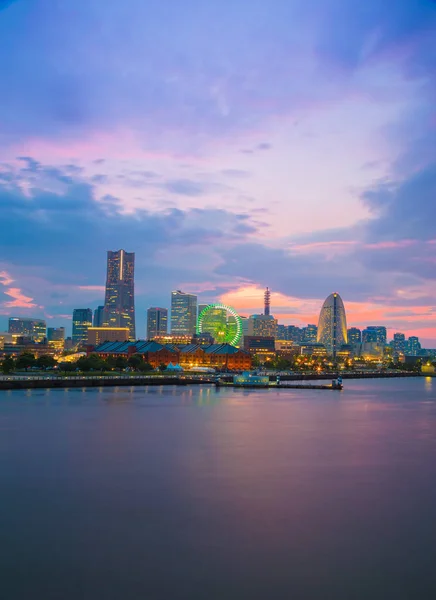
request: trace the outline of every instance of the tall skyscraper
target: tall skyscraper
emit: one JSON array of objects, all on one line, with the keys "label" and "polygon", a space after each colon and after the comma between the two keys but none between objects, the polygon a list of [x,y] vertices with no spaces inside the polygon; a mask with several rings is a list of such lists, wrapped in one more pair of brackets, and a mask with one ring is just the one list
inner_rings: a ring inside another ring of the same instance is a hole
[{"label": "tall skyscraper", "polygon": [[171,333],[179,335],[192,335],[196,332],[197,312],[197,296],[177,290],[172,292],[171,297]]},{"label": "tall skyscraper", "polygon": [[[367,332],[366,335],[371,335],[371,341],[376,341],[379,345],[385,347],[387,340],[387,332],[386,327],[382,326],[369,326],[363,331]],[[364,332],[362,332],[362,343],[363,341]],[[375,340],[374,338],[375,335]]]},{"label": "tall skyscraper", "polygon": [[49,327],[47,330],[47,341],[49,346],[58,350],[63,350],[65,343],[65,327],[51,328]]},{"label": "tall skyscraper", "polygon": [[305,343],[317,343],[318,327],[314,324],[308,324],[307,326],[302,328],[302,342]]},{"label": "tall skyscraper", "polygon": [[88,336],[88,328],[92,326],[92,310],[88,308],[86,309],[74,309],[73,313],[72,330],[72,337],[74,345],[79,344],[86,344]]},{"label": "tall skyscraper", "polygon": [[121,249],[118,251],[108,251],[107,256],[107,272],[104,315],[104,321],[103,325],[106,327],[128,327],[130,332],[130,339],[134,340],[136,338],[135,327],[134,286],[134,269],[135,253],[128,253]]},{"label": "tall skyscraper", "polygon": [[102,327],[104,322],[104,306],[98,306],[94,311],[93,326],[96,327]]},{"label": "tall skyscraper", "polygon": [[348,329],[348,343],[352,345],[356,345],[361,344],[362,340],[362,333],[360,329],[355,327],[351,327],[353,328]]},{"label": "tall skyscraper", "polygon": [[394,334],[393,339],[393,355],[397,358],[400,354],[404,354],[406,346],[405,334],[403,333],[398,332]]},{"label": "tall skyscraper", "polygon": [[248,320],[248,329],[247,336],[264,337],[271,337],[275,339],[277,338],[277,320],[271,315],[259,315],[255,314],[250,316]]},{"label": "tall skyscraper", "polygon": [[334,357],[336,356],[336,352],[340,349],[342,345],[347,343],[347,330],[345,308],[342,300],[338,293],[332,293],[325,301],[321,309],[318,326],[317,341],[325,346],[328,354]]},{"label": "tall skyscraper", "polygon": [[168,331],[168,311],[166,308],[150,307],[147,311],[147,339],[150,340],[158,336],[166,335]]},{"label": "tall skyscraper", "polygon": [[46,336],[46,324],[45,320],[32,318],[23,318],[9,317],[8,332],[18,334],[24,337],[28,337],[35,342],[42,342]]},{"label": "tall skyscraper", "polygon": [[405,353],[411,356],[416,356],[418,355],[420,350],[421,350],[421,345],[417,336],[412,336],[410,337],[409,337],[405,344]]}]

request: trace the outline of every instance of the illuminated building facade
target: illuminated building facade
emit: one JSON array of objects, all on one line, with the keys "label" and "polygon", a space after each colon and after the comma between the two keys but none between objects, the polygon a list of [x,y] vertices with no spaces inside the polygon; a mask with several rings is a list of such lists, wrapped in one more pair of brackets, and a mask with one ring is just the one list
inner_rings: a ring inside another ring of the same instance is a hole
[{"label": "illuminated building facade", "polygon": [[92,346],[97,346],[105,342],[125,342],[129,340],[130,334],[130,329],[127,327],[89,327],[87,333],[87,345]]},{"label": "illuminated building facade", "polygon": [[46,320],[30,318],[21,318],[9,317],[8,332],[12,334],[17,334],[21,336],[30,338],[33,342],[43,342],[46,337]]},{"label": "illuminated building facade", "polygon": [[360,329],[355,327],[353,327],[348,329],[348,343],[355,346],[361,344],[362,340],[362,333]]},{"label": "illuminated building facade", "polygon": [[168,311],[166,308],[150,307],[147,311],[147,339],[151,340],[159,336],[166,336],[168,329]]},{"label": "illuminated building facade", "polygon": [[406,342],[405,335],[406,334],[398,332],[394,334],[393,339],[392,348],[393,346],[393,353],[394,357],[398,358],[401,355],[405,353],[406,346]]},{"label": "illuminated building facade", "polygon": [[92,310],[88,308],[82,309],[74,309],[73,313],[72,328],[72,337],[74,345],[81,344],[87,344],[87,338],[88,330],[92,325]]},{"label": "illuminated building facade", "polygon": [[333,293],[325,300],[320,313],[317,336],[317,342],[324,345],[328,355],[335,357],[337,352],[343,344],[347,344],[348,339],[347,332],[346,316],[343,302],[339,294]]},{"label": "illuminated building facade", "polygon": [[318,327],[314,324],[308,324],[307,326],[302,328],[302,340],[301,338],[302,343],[316,343],[317,341]]},{"label": "illuminated building facade", "polygon": [[60,351],[64,350],[65,340],[65,327],[51,328],[50,326],[47,330],[47,342],[50,347]]},{"label": "illuminated building facade", "polygon": [[248,320],[248,329],[247,334],[248,336],[267,337],[271,337],[275,339],[277,336],[277,320],[271,315],[259,315],[255,314],[250,316]]},{"label": "illuminated building facade", "polygon": [[109,327],[128,328],[130,337],[132,340],[136,338],[135,325],[134,284],[134,274],[135,254],[126,252],[122,249],[118,251],[108,251],[107,256],[107,273],[105,299],[103,327]]},{"label": "illuminated building facade", "polygon": [[197,315],[197,296],[177,290],[171,293],[171,334],[182,335],[188,335],[192,336],[196,331]]}]

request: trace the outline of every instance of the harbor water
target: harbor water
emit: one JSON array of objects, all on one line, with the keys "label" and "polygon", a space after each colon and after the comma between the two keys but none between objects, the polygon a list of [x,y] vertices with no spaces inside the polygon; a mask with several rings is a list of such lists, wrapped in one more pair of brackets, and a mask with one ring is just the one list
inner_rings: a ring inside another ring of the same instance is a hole
[{"label": "harbor water", "polygon": [[7,600],[101,600],[124,599],[168,600],[318,599],[436,599],[436,379],[411,379],[346,380],[344,391],[217,388],[213,386],[2,391],[0,397],[0,564],[1,597]]}]

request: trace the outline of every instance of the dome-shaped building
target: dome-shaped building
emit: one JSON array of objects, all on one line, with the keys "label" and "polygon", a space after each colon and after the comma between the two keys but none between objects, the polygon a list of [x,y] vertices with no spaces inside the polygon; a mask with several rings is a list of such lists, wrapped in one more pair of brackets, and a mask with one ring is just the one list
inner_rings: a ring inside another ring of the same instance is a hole
[{"label": "dome-shaped building", "polygon": [[329,355],[334,356],[343,344],[347,344],[347,329],[345,309],[342,300],[338,293],[333,293],[324,301],[319,317],[317,339],[318,343],[322,343],[325,347]]}]

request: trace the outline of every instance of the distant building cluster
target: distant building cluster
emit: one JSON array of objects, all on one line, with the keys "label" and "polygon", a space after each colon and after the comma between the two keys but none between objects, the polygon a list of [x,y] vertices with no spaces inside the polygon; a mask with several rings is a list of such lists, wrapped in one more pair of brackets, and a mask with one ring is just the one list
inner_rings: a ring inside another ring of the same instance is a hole
[{"label": "distant building cluster", "polygon": [[403,360],[408,357],[433,356],[435,352],[422,349],[419,338],[398,332],[388,341],[386,326],[370,325],[363,329],[352,327],[348,328],[344,303],[338,293],[331,293],[321,306],[318,323],[301,326],[280,324],[273,314],[270,288],[265,289],[263,313],[242,316],[226,305],[198,303],[197,295],[179,290],[171,291],[170,308],[153,306],[147,309],[145,339],[141,341],[136,336],[134,288],[135,254],[122,250],[108,251],[105,295],[104,302],[93,311],[89,308],[78,308],[73,311],[71,337],[66,337],[64,327],[47,327],[45,320],[36,318],[10,317],[8,331],[0,334],[0,350],[3,355],[16,355],[22,352],[32,352],[37,356],[49,354],[59,357],[65,351],[94,351],[100,355],[139,352],[148,355],[150,364],[159,363],[204,366],[229,364],[246,366],[255,356],[261,363],[279,357],[327,357],[331,359],[361,358],[372,361],[393,360]]}]

